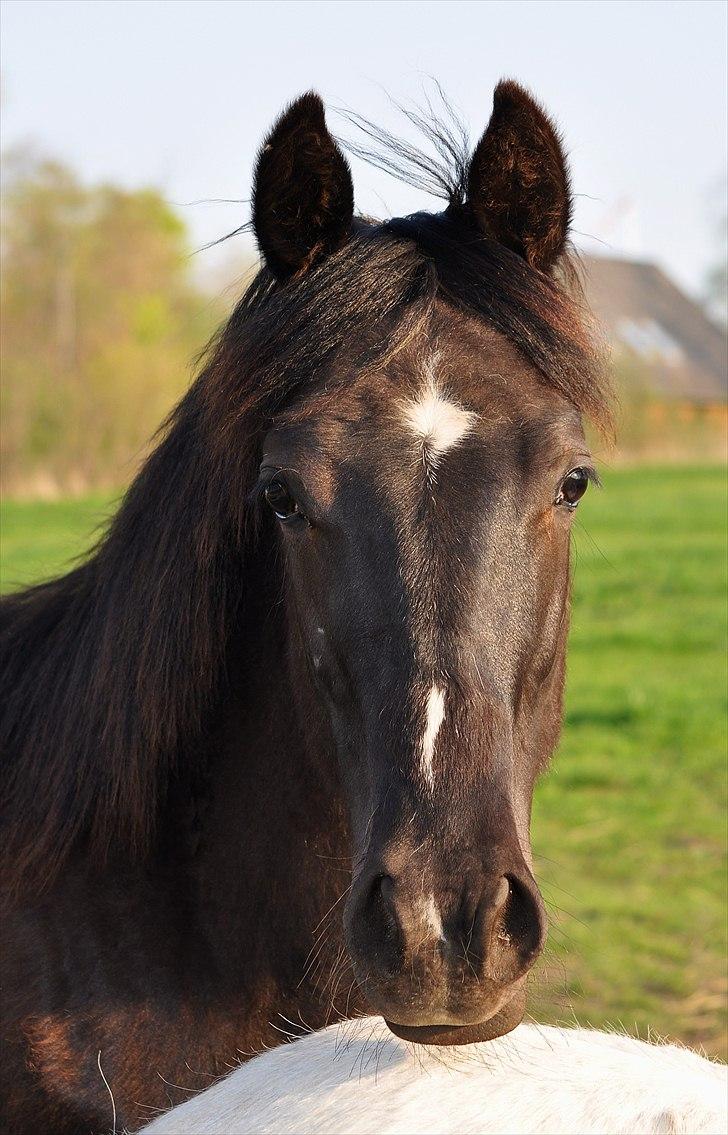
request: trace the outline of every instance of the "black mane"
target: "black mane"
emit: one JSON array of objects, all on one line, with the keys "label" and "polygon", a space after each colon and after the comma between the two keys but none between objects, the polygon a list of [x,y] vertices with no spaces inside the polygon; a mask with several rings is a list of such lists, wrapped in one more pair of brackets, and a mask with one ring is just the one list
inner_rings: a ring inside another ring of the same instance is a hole
[{"label": "black mane", "polygon": [[[210,348],[205,367],[168,422],[162,440],[133,483],[109,531],[87,563],[59,579],[6,598],[2,604],[3,778],[1,811],[4,869],[15,889],[27,879],[48,883],[81,837],[100,855],[120,844],[141,855],[148,847],[170,772],[186,758],[223,689],[227,647],[245,595],[245,565],[251,542],[249,491],[255,483],[260,439],[269,419],[313,379],[327,374],[333,384],[348,367],[376,364],[416,327],[426,325],[436,297],[498,330],[534,364],[545,383],[604,426],[609,424],[608,400],[587,321],[572,288],[532,268],[515,253],[471,229],[463,215],[461,166],[453,136],[444,132],[440,153],[453,162],[449,181],[438,165],[427,171],[417,157],[418,174],[445,189],[449,205],[443,214],[420,214],[379,225],[361,220],[350,239],[319,266],[281,285],[263,268]],[[389,166],[401,166],[401,146]]]}]

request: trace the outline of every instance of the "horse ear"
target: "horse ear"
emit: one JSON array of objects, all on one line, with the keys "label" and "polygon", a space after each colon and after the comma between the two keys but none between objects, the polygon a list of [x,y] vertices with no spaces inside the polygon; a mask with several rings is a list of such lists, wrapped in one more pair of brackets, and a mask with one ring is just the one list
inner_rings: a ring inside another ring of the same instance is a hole
[{"label": "horse ear", "polygon": [[258,157],[253,190],[253,224],[259,248],[271,272],[279,279],[285,279],[308,268],[341,245],[351,229],[354,205],[352,180],[348,164],[326,126],[323,102],[318,94],[309,91],[298,99],[281,115],[263,145]]},{"label": "horse ear", "polygon": [[496,86],[491,119],[472,156],[467,179],[467,206],[478,227],[485,233],[519,254],[533,267],[548,272],[564,249],[568,235],[572,206],[568,172],[559,134],[550,119],[528,92],[515,82],[504,80]]}]

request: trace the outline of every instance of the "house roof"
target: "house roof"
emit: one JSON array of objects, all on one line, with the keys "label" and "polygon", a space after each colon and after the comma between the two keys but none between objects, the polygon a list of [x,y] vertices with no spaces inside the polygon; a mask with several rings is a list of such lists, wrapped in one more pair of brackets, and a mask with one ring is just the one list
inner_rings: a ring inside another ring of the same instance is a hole
[{"label": "house roof", "polygon": [[587,298],[592,309],[604,328],[616,354],[640,364],[646,387],[659,395],[701,402],[725,401],[728,397],[728,346],[725,332],[708,318],[698,304],[683,292],[654,264],[604,257],[584,257]]}]

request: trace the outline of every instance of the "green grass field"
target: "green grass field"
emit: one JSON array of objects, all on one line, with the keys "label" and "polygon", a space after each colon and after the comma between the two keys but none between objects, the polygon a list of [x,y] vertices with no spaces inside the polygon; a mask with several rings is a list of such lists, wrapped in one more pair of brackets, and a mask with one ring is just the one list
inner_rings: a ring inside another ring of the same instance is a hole
[{"label": "green grass field", "polygon": [[[532,832],[537,868],[551,916],[550,944],[532,984],[532,1010],[538,1019],[617,1027],[645,1036],[650,1028],[726,1057],[726,711],[726,472],[722,468],[644,467],[606,472],[604,492],[591,491],[578,513],[575,531],[575,576],[566,724],[557,760],[537,791]],[[50,504],[5,503],[2,513],[2,584],[5,589],[58,571],[85,548],[92,530],[109,511],[108,497]]]}]

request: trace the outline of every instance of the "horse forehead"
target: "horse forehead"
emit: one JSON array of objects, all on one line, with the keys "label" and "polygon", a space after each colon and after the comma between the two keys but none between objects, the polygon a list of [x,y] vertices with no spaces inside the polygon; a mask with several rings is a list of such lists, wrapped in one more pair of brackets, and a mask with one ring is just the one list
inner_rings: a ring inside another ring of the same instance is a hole
[{"label": "horse forehead", "polygon": [[373,466],[393,453],[406,457],[416,451],[413,443],[425,441],[432,455],[441,456],[477,434],[487,443],[506,443],[506,435],[515,435],[520,420],[553,412],[554,394],[540,383],[534,370],[502,335],[473,325],[471,320],[439,319],[433,333],[411,340],[381,368],[365,369],[345,380],[319,385],[279,419],[283,425],[293,424],[300,454],[329,461],[336,466],[349,463]]},{"label": "horse forehead", "polygon": [[430,364],[424,371],[420,388],[411,396],[401,401],[397,408],[400,419],[416,445],[422,448],[426,459],[437,465],[442,457],[472,431],[478,421],[478,413],[464,407],[458,399],[450,393],[438,378],[434,364]]},{"label": "horse forehead", "polygon": [[[405,482],[414,491],[413,476],[433,482],[436,474],[457,468],[485,475],[493,463],[500,471],[537,463],[581,432],[576,411],[536,379],[530,366],[510,353],[497,335],[482,342],[454,345],[446,338],[406,351],[382,372],[362,372],[350,381],[316,391],[279,420],[280,458],[313,479],[314,485],[326,479],[326,498],[331,501],[341,486],[360,492],[367,482],[387,495],[401,492]],[[438,484],[441,493],[447,490],[441,477]]]}]

